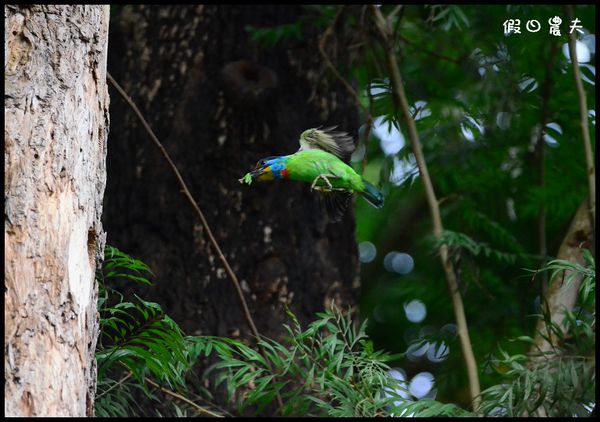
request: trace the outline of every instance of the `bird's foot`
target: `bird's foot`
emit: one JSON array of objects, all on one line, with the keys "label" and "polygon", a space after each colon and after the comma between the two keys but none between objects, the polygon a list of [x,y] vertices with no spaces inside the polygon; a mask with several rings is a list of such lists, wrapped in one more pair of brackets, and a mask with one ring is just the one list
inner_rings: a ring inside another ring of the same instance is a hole
[{"label": "bird's foot", "polygon": [[[330,181],[328,180],[327,176],[336,178],[334,177],[336,176],[329,174],[319,174],[314,180],[311,185],[311,191],[316,189],[322,191],[326,190],[330,190],[328,191],[334,190],[332,185]],[[323,179],[323,180],[327,185],[327,189],[324,188],[326,187],[316,187],[316,183],[317,183],[319,179]]]}]

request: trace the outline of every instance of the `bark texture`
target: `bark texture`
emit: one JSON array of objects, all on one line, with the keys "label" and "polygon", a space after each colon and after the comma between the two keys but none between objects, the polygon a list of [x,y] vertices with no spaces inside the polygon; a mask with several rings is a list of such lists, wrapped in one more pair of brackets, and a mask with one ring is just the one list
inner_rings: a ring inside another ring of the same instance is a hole
[{"label": "bark texture", "polygon": [[[354,217],[351,209],[339,223],[329,221],[306,184],[289,182],[241,185],[238,181],[261,157],[294,153],[302,130],[326,124],[336,124],[356,137],[358,123],[355,105],[340,85],[329,79],[318,56],[317,39],[324,28],[304,27],[305,38],[285,40],[271,48],[251,42],[247,26],[269,27],[296,22],[304,9],[299,6],[128,6],[117,9],[111,23],[109,71],[132,97],[175,162],[204,213],[222,249],[241,283],[260,334],[276,337],[282,333],[281,323],[287,320],[285,305],[306,322],[333,300],[342,308],[355,303],[358,284],[357,250],[354,239]],[[156,275],[156,286],[140,288],[142,296],[159,302],[188,334],[247,336],[248,330],[233,288],[190,204],[185,200],[168,166],[125,103],[119,99],[112,103],[113,128],[109,144],[108,179],[104,221],[108,232],[108,243],[148,263]]]},{"label": "bark texture", "polygon": [[109,6],[6,6],[5,10],[5,334],[5,414],[12,416],[91,416],[96,382],[94,351],[98,334],[96,265],[102,259],[105,239],[101,223],[102,203],[106,177],[105,165],[109,99],[106,84],[106,67]]}]

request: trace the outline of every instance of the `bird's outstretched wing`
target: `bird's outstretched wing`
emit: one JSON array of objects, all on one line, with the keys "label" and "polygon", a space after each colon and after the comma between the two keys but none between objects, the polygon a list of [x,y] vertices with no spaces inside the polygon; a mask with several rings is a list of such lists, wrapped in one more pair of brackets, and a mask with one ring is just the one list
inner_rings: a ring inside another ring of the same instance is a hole
[{"label": "bird's outstretched wing", "polygon": [[341,221],[352,199],[352,193],[347,191],[321,191],[318,196],[320,205],[325,211],[333,223]]},{"label": "bird's outstretched wing", "polygon": [[353,139],[345,132],[338,132],[333,130],[338,126],[334,126],[326,128],[314,128],[306,130],[301,134],[299,142],[301,146],[299,150],[318,149],[324,150],[333,154],[344,161],[348,161],[355,148]]}]

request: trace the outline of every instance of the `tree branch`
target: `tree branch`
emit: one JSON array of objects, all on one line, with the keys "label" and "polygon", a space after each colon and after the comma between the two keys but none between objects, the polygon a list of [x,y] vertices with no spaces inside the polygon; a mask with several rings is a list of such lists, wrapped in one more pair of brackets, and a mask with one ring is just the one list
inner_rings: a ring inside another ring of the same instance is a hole
[{"label": "tree branch", "polygon": [[[569,49],[575,83],[579,100],[580,120],[580,125],[582,133],[582,139],[584,146],[586,165],[586,171],[588,180],[589,192],[589,210],[591,217],[592,228],[595,229],[595,175],[594,160],[589,131],[588,122],[588,112],[586,96],[580,76],[576,47],[576,40],[575,33],[569,32]],[[574,19],[573,5],[566,5],[567,20],[571,23]]]},{"label": "tree branch", "polygon": [[[106,77],[132,109],[140,120],[143,126],[148,133],[155,144],[159,149],[169,164],[182,188],[182,192],[186,196],[197,213],[208,235],[212,245],[215,249],[228,275],[234,286],[244,314],[245,318],[252,333],[255,337],[270,370],[271,365],[268,359],[264,346],[260,343],[261,337],[252,318],[239,282],[236,276],[219,246],[201,210],[191,194],[177,168],[165,149],[156,136],[134,102],[114,79],[108,71]],[[279,407],[283,407],[283,402],[278,391],[276,397]]]},{"label": "tree branch", "polygon": [[468,55],[462,56],[458,59],[446,56],[427,49],[419,45],[415,42],[401,35],[400,34],[399,38],[408,44],[414,47],[419,52],[429,55],[438,59],[450,62],[459,65],[461,64],[465,57],[468,57]]},{"label": "tree branch", "polygon": [[[556,258],[585,266],[585,261],[581,252],[582,248],[590,248],[593,243],[593,231],[590,218],[588,201],[584,200],[578,209],[562,242]],[[582,278],[581,274],[575,274],[572,283],[563,283],[572,272],[566,270],[560,281],[558,277],[550,284],[546,295],[543,299],[542,305],[550,316],[552,321],[562,327],[562,322],[564,318],[564,309],[572,310],[576,302]],[[534,340],[535,349],[543,353],[553,351],[553,345],[541,336],[545,329],[545,321],[540,317],[537,325]],[[555,334],[548,332],[548,336],[552,340],[557,339]]]},{"label": "tree branch", "polygon": [[320,38],[318,46],[320,53],[326,64],[334,74],[338,80],[340,80],[346,89],[352,96],[355,100],[357,105],[364,111],[367,116],[371,116],[369,112],[360,102],[358,94],[350,84],[339,72],[332,62],[325,50],[326,42],[333,33],[333,29],[339,18],[346,6],[342,6],[335,15],[331,23]]},{"label": "tree branch", "polygon": [[97,400],[111,391],[122,384],[134,374],[132,372],[128,372],[124,377],[114,384],[109,388],[107,390],[103,391],[94,398],[95,402]]},{"label": "tree branch", "polygon": [[150,136],[152,140],[158,148],[169,164],[179,183],[185,196],[186,196],[201,220],[203,226],[207,233],[209,238],[234,286],[245,316],[248,325],[258,342],[261,338],[252,318],[245,299],[244,295],[237,277],[231,268],[227,260],[221,250],[200,208],[188,189],[186,184],[176,166],[163,146],[154,133],[136,105],[119,84],[114,79],[111,74],[107,72],[107,77],[109,81],[133,110]]},{"label": "tree branch", "polygon": [[397,5],[388,15],[386,18],[388,25],[391,25],[393,18],[393,17],[401,11],[403,7],[403,5]]},{"label": "tree branch", "polygon": [[147,377],[145,377],[145,381],[150,384],[156,388],[160,389],[162,392],[182,401],[191,406],[200,414],[204,416],[221,418],[225,416],[217,414],[209,410],[198,405],[191,400],[181,395],[163,387]]},{"label": "tree branch", "polygon": [[[402,80],[391,39],[392,31],[377,6],[371,6],[375,21],[376,27],[379,33],[386,52],[386,59],[392,84],[395,105],[400,108],[405,119],[411,144],[419,169],[431,215],[434,235],[438,240],[443,232],[443,227],[438,203],[429,174],[414,120],[409,112],[409,105],[404,90]],[[479,404],[480,387],[476,363],[469,335],[462,299],[459,292],[456,274],[449,256],[447,245],[440,245],[439,253],[451,295],[457,326],[457,330],[466,364],[473,409],[477,410]]]},{"label": "tree branch", "polygon": [[356,91],[344,77],[340,73],[334,65],[325,50],[325,46],[328,40],[333,33],[333,29],[339,18],[346,6],[342,6],[338,11],[330,24],[320,38],[318,46],[320,53],[326,64],[354,99],[357,106],[363,110],[367,121],[364,133],[365,155],[363,159],[363,173],[365,168],[366,158],[366,149],[368,145],[368,141],[373,123],[373,118],[370,112],[369,108],[365,107],[360,101],[360,97]]}]

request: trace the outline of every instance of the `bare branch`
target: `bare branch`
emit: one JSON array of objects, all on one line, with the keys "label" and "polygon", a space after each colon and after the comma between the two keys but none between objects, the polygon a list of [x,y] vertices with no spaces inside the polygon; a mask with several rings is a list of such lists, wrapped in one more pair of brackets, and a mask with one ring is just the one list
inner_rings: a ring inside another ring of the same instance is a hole
[{"label": "bare branch", "polygon": [[463,59],[469,55],[462,56],[458,59],[446,56],[427,49],[419,45],[415,42],[405,37],[406,36],[399,35],[399,38],[408,44],[414,47],[419,52],[421,52],[437,58],[441,60],[447,61],[459,65]]},{"label": "bare branch", "polygon": [[[584,146],[586,165],[586,171],[588,180],[589,192],[589,204],[592,224],[592,228],[595,229],[595,173],[594,160],[589,131],[588,122],[588,112],[586,96],[581,79],[577,57],[576,40],[574,31],[569,33],[569,49],[575,83],[579,100],[580,118],[580,125],[582,133],[582,139]],[[572,22],[574,14],[572,5],[566,5],[565,7],[569,23]]]},{"label": "bare branch", "polygon": [[[353,97],[357,106],[362,109],[366,117],[366,129],[364,133],[364,137],[365,149],[368,144],[368,141],[373,123],[373,118],[369,109],[361,104],[359,95],[346,79],[342,76],[334,65],[326,52],[325,47],[326,43],[333,33],[333,29],[339,18],[346,6],[342,6],[338,11],[332,21],[323,34],[319,42],[319,51],[326,64],[334,74],[339,81],[343,84],[346,89]],[[363,172],[366,162],[366,154],[363,160]]]},{"label": "bare branch", "polygon": [[103,391],[95,397],[95,400],[97,400],[108,393],[112,390],[119,386],[132,376],[133,374],[132,372],[128,372],[124,377],[114,384],[109,388],[107,390]]},{"label": "bare branch", "polygon": [[366,114],[369,115],[368,111],[360,102],[358,94],[350,84],[339,72],[332,62],[325,50],[325,46],[327,41],[333,33],[333,29],[339,18],[346,6],[342,6],[338,11],[334,17],[331,23],[327,28],[321,37],[318,45],[320,53],[324,60],[327,65],[334,74],[340,81],[348,91],[352,95],[356,102],[359,107],[361,107]]},{"label": "bare branch", "polygon": [[[408,102],[403,87],[403,83],[394,52],[394,47],[391,41],[391,30],[377,6],[371,6],[375,21],[376,27],[379,33],[386,52],[386,58],[392,84],[395,105],[399,107],[405,119],[412,147],[419,169],[431,215],[433,226],[434,236],[439,239],[443,232],[443,227],[438,203],[429,174],[414,120],[411,115]],[[476,363],[469,335],[462,299],[459,292],[456,274],[449,256],[447,245],[440,245],[439,250],[440,258],[444,269],[452,300],[457,326],[457,330],[466,364],[473,409],[477,410],[480,400],[480,387]]]},{"label": "bare branch", "polygon": [[209,237],[211,243],[218,255],[228,275],[234,286],[240,302],[247,322],[254,336],[259,341],[261,338],[252,318],[238,280],[221,250],[200,208],[188,189],[186,184],[176,166],[166,151],[135,104],[118,83],[114,79],[110,73],[106,73],[109,81],[133,110],[137,116],[155,144],[159,149],[169,164],[181,186],[183,192],[190,202],[198,215]]},{"label": "bare branch", "polygon": [[[234,286],[244,314],[249,327],[256,339],[263,355],[267,356],[264,348],[260,342],[261,337],[252,318],[239,282],[236,276],[219,246],[211,230],[209,225],[197,203],[191,194],[181,175],[165,149],[158,139],[141,113],[136,105],[123,89],[114,79],[111,74],[107,72],[107,77],[109,81],[115,88],[132,109],[140,120],[143,126],[150,136],[153,141],[167,161],[175,174],[184,194],[188,199],[197,213],[208,235],[212,245],[215,249],[228,275]],[[276,396],[279,407],[283,407],[283,403],[280,395],[278,392]],[[266,359],[267,365],[271,367],[268,359]]]},{"label": "bare branch", "polygon": [[147,377],[145,377],[145,381],[155,387],[159,389],[164,393],[184,402],[189,405],[193,407],[199,414],[210,417],[214,417],[221,418],[225,416],[217,414],[205,408],[198,405],[191,400],[181,395],[163,387]]},{"label": "bare branch", "polygon": [[391,25],[394,16],[400,12],[402,10],[403,6],[404,5],[397,5],[388,15],[386,18],[389,25],[390,23]]}]

